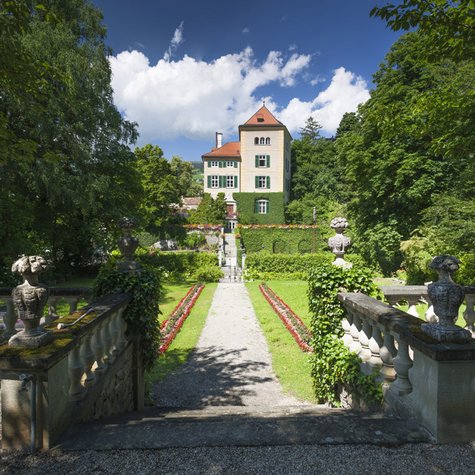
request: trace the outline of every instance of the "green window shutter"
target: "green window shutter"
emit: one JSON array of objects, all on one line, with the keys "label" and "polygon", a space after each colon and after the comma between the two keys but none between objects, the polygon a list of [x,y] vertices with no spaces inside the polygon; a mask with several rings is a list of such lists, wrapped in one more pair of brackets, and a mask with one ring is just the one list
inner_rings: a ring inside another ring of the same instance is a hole
[{"label": "green window shutter", "polygon": [[207,164],[208,168],[211,167],[211,161],[208,161]]},{"label": "green window shutter", "polygon": [[270,166],[270,157],[268,154],[266,157],[266,167],[269,168]]},{"label": "green window shutter", "polygon": [[238,165],[237,161],[234,161],[234,168],[237,168],[238,166]]},{"label": "green window shutter", "polygon": [[224,181],[223,178],[224,178],[223,176],[219,176],[219,187],[222,188],[224,187],[223,182]]},{"label": "green window shutter", "polygon": [[254,207],[254,213],[256,213],[257,214],[259,210],[258,209],[258,200],[255,200]]},{"label": "green window shutter", "polygon": [[221,161],[219,161],[219,168],[223,168],[223,162]]},{"label": "green window shutter", "polygon": [[269,214],[270,210],[270,198],[267,202],[267,209],[266,214]]},{"label": "green window shutter", "polygon": [[259,159],[257,154],[255,157],[255,167],[258,168],[259,166]]},{"label": "green window shutter", "polygon": [[259,181],[259,177],[257,175],[255,178],[255,188],[258,188]]},{"label": "green window shutter", "polygon": [[234,188],[238,188],[238,176],[234,176]]},{"label": "green window shutter", "polygon": [[266,178],[266,188],[269,189],[270,189],[270,178],[268,175]]},{"label": "green window shutter", "polygon": [[207,184],[208,188],[211,188],[211,176],[208,176],[207,179]]}]

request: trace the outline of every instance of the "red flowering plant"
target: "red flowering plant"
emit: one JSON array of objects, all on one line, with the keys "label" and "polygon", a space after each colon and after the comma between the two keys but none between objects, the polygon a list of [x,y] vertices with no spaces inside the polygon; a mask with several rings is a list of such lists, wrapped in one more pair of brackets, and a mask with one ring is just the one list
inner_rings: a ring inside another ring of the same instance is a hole
[{"label": "red flowering plant", "polygon": [[264,283],[259,286],[261,292],[277,314],[294,339],[303,351],[308,352],[313,352],[311,345],[312,333],[308,327],[304,323],[283,300]]},{"label": "red flowering plant", "polygon": [[159,350],[160,353],[164,353],[168,348],[178,333],[196,301],[204,288],[204,284],[200,283],[192,286],[167,319],[160,325],[161,339]]}]

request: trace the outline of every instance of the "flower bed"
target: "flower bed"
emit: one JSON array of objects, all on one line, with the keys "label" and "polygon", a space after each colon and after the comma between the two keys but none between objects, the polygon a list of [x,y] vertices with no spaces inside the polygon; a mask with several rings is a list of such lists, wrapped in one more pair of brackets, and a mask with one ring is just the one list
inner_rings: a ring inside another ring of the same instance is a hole
[{"label": "flower bed", "polygon": [[170,315],[168,319],[163,322],[160,327],[161,333],[160,353],[164,353],[168,348],[178,333],[196,301],[204,288],[204,284],[194,284],[189,290]]},{"label": "flower bed", "polygon": [[303,322],[282,299],[281,299],[263,282],[259,287],[261,292],[277,314],[294,339],[303,351],[309,352],[313,352],[311,345],[312,334],[308,327]]}]

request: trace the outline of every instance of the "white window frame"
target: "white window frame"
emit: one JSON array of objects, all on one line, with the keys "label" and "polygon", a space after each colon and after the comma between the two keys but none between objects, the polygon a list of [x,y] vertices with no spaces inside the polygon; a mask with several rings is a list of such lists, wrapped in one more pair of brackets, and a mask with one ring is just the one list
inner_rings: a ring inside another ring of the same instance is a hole
[{"label": "white window frame", "polygon": [[256,188],[262,189],[260,188],[264,189],[267,188],[267,176],[258,176],[258,187]]},{"label": "white window frame", "polygon": [[234,162],[232,161],[227,161],[226,164],[227,167],[234,167]]},{"label": "white window frame", "polygon": [[235,176],[233,175],[229,175],[227,176],[226,177],[226,188],[234,188],[235,186]]},{"label": "white window frame", "polygon": [[219,162],[217,161],[211,161],[211,167],[217,167],[219,166]]},{"label": "white window frame", "polygon": [[264,199],[261,199],[257,200],[257,206],[258,214],[268,214],[268,210],[269,200]]},{"label": "white window frame", "polygon": [[258,155],[258,167],[261,168],[266,168],[267,163],[267,159],[266,155]]},{"label": "white window frame", "polygon": [[219,175],[211,175],[211,188],[219,188]]}]

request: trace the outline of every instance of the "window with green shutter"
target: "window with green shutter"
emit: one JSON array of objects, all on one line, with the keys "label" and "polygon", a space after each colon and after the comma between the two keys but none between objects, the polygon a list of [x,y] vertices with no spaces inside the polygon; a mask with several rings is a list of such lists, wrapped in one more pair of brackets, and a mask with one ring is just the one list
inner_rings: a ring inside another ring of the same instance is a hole
[{"label": "window with green shutter", "polygon": [[208,168],[211,167],[211,161],[208,161],[207,164]]},{"label": "window with green shutter", "polygon": [[224,166],[223,162],[224,161],[219,161],[219,168],[223,168],[223,164]]},{"label": "window with green shutter", "polygon": [[255,167],[258,168],[259,166],[259,155],[255,155]]},{"label": "window with green shutter", "polygon": [[234,168],[237,168],[238,166],[238,162],[236,161],[234,161]]},{"label": "window with green shutter", "polygon": [[234,176],[234,188],[238,188],[238,176]]},{"label": "window with green shutter", "polygon": [[255,188],[258,188],[259,186],[259,178],[257,175],[255,178]]},{"label": "window with green shutter", "polygon": [[207,184],[208,188],[211,188],[211,176],[208,176],[207,179]]},{"label": "window with green shutter", "polygon": [[225,177],[223,176],[219,176],[219,186],[220,188],[224,188],[225,186]]},{"label": "window with green shutter", "polygon": [[266,167],[269,168],[270,166],[270,156],[268,155],[266,155]]},{"label": "window with green shutter", "polygon": [[270,189],[270,178],[268,175],[266,178],[266,188],[269,189]]}]

